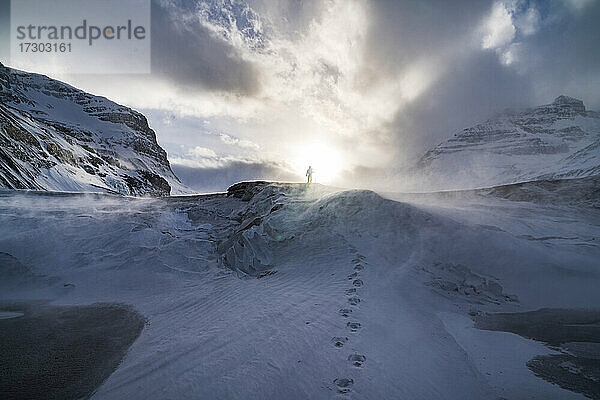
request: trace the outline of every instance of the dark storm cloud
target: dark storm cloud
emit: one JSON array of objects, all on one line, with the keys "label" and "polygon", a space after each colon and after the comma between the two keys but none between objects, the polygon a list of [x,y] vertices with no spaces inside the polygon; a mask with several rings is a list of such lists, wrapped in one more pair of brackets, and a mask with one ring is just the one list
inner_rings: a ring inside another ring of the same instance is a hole
[{"label": "dark storm cloud", "polygon": [[[429,58],[442,61],[436,68],[441,75],[426,91],[399,110],[391,129],[396,140],[400,160],[409,160],[438,142],[446,139],[458,130],[486,119],[508,108],[534,105],[551,102],[554,97],[563,94],[581,98],[592,108],[600,106],[600,23],[600,2],[585,4],[579,9],[571,3],[559,1],[542,2],[528,1],[513,2],[512,16],[516,31],[515,36],[506,46],[514,43],[520,57],[510,65],[502,64],[501,49],[483,49],[481,45],[482,36],[476,34],[485,18],[489,16],[495,1],[465,1],[456,2],[420,1],[373,1],[370,7],[372,16],[365,70],[375,74],[375,79],[390,79],[405,67],[416,61]],[[528,36],[518,29],[517,18],[530,8],[535,9],[541,17],[539,30]]]},{"label": "dark storm cloud", "polygon": [[0,62],[7,63],[10,56],[10,0],[0,0]]},{"label": "dark storm cloud", "polygon": [[479,122],[507,109],[528,106],[534,102],[531,80],[500,64],[497,55],[492,52],[478,52],[465,59],[460,59],[451,64],[445,65],[447,70],[446,77],[437,82],[424,94],[398,113],[395,123],[395,128],[400,152],[406,159],[415,156],[441,141],[447,139],[458,130]]},{"label": "dark storm cloud", "polygon": [[198,20],[195,2],[177,2],[155,1],[152,5],[152,74],[174,84],[179,88],[188,91],[222,91],[236,93],[242,95],[252,95],[258,90],[257,71],[251,64],[243,60],[234,47],[224,40],[213,33]]},{"label": "dark storm cloud", "polygon": [[377,79],[390,79],[415,61],[431,59],[439,60],[440,64],[435,66],[435,71],[439,76],[426,91],[399,110],[391,128],[401,160],[410,160],[437,142],[448,137],[456,130],[484,118],[506,107],[528,104],[531,100],[531,83],[516,72],[500,64],[496,53],[492,51],[480,51],[478,39],[474,34],[490,11],[493,1],[467,0],[458,2],[409,1],[405,2],[379,1],[371,3],[373,21],[368,37],[369,42],[367,59],[370,65],[376,65]]},{"label": "dark storm cloud", "polygon": [[[531,80],[535,86],[537,101],[547,101],[561,93],[580,98],[585,102],[588,108],[600,110],[600,2],[596,1],[576,14],[563,13],[555,17],[555,22],[543,26],[538,33],[524,42],[522,52],[524,56],[520,62],[525,70],[527,78]],[[560,9],[553,12],[559,13]]]},{"label": "dark storm cloud", "polygon": [[202,193],[211,192],[222,192],[235,183],[242,181],[265,179],[290,182],[298,181],[302,178],[287,171],[280,166],[274,163],[247,162],[241,161],[231,161],[218,166],[202,168],[185,166],[177,164],[172,164],[172,169],[179,179],[187,186]]},{"label": "dark storm cloud", "polygon": [[369,2],[369,9],[371,21],[367,37],[367,53],[365,57],[368,63],[377,67],[377,72],[384,80],[387,74],[396,74],[401,72],[403,67],[413,62],[419,57],[434,56],[438,53],[454,46],[457,40],[464,40],[480,23],[485,14],[489,12],[492,2],[487,0],[433,1],[406,1],[383,0]]}]

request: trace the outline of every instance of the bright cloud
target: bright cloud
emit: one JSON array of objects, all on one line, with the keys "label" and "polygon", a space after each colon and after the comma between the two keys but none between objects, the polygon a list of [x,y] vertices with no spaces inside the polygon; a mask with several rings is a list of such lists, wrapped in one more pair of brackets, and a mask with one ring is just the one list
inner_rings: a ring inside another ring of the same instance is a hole
[{"label": "bright cloud", "polygon": [[523,13],[517,17],[515,22],[519,29],[522,34],[526,36],[534,34],[538,31],[540,25],[541,19],[539,12],[533,7],[530,7]]},{"label": "bright cloud", "polygon": [[247,158],[240,158],[229,156],[220,156],[212,150],[201,146],[197,146],[190,149],[183,155],[172,155],[170,158],[170,162],[174,165],[178,165],[195,168],[208,169],[214,169],[226,166],[233,162],[239,162],[252,163],[257,161]]},{"label": "bright cloud", "polygon": [[196,146],[189,151],[188,154],[189,155],[196,159],[212,158],[216,158],[217,154],[212,150],[204,147],[198,146]]},{"label": "bright cloud", "polygon": [[490,15],[484,22],[484,35],[482,41],[482,49],[495,49],[509,44],[514,38],[516,33],[516,29],[513,23],[511,14],[503,2],[494,2]]},{"label": "bright cloud", "polygon": [[539,30],[542,23],[541,16],[534,3],[530,3],[523,0],[505,0],[494,2],[489,15],[484,20],[482,26],[482,34],[481,47],[485,50],[494,50],[498,55],[499,59],[503,65],[510,66],[515,66],[520,73],[523,69],[517,66],[523,54],[522,40],[528,36],[536,34]]},{"label": "bright cloud", "polygon": [[222,142],[228,145],[233,145],[248,149],[259,150],[260,146],[252,141],[243,139],[236,138],[222,132],[219,136]]}]

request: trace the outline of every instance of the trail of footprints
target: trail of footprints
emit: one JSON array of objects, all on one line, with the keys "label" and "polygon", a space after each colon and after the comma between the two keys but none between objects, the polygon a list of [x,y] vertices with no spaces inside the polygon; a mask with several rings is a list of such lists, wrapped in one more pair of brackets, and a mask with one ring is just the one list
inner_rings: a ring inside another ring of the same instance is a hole
[{"label": "trail of footprints", "polygon": [[[358,253],[357,249],[350,245],[350,249],[354,257],[352,261],[353,265],[353,272],[346,277],[351,281],[351,287],[345,290],[348,306],[345,308],[341,308],[338,312],[342,317],[351,319],[352,315],[353,309],[357,307],[361,301],[358,295],[359,290],[364,284],[363,280],[359,279],[360,273],[366,267],[365,257]],[[354,379],[350,378],[338,378],[333,381],[339,394],[346,394],[350,392],[351,388],[354,383]],[[348,355],[347,360],[352,367],[361,368],[366,361],[366,357],[363,354],[353,353]],[[336,336],[331,339],[331,343],[338,348],[344,347],[350,340],[348,336]],[[352,333],[357,333],[361,328],[361,324],[359,321],[351,320],[346,323],[347,332]]]}]

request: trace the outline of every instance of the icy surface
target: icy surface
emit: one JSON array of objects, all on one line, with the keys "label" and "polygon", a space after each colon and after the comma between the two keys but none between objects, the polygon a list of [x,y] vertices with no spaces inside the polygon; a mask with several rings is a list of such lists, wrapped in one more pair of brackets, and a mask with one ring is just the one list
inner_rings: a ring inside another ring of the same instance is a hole
[{"label": "icy surface", "polygon": [[586,205],[517,202],[487,194],[395,196],[396,202],[369,191],[337,191],[315,185],[307,190],[303,185],[255,183],[238,185],[228,194],[151,199],[139,199],[100,195],[0,192],[0,251],[22,277],[9,279],[0,292],[0,299],[50,299],[58,306],[110,301],[131,304],[149,320],[119,368],[97,390],[94,399],[133,398],[329,399],[338,395],[361,399],[465,399],[502,398],[578,399],[583,397],[535,377],[524,364],[530,356],[553,353],[544,346],[512,334],[475,330],[468,313],[526,310],[542,307],[593,307],[599,305],[600,210]]},{"label": "icy surface", "polygon": [[24,315],[22,312],[3,311],[0,310],[0,319],[8,319],[20,317]]}]

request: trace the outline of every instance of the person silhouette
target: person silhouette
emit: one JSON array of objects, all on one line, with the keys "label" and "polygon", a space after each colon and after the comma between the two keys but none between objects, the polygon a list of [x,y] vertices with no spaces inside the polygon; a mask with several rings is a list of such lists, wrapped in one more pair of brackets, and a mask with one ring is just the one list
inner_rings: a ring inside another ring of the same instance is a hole
[{"label": "person silhouette", "polygon": [[307,183],[312,183],[312,179],[313,171],[312,166],[309,166],[306,172],[307,179]]}]

